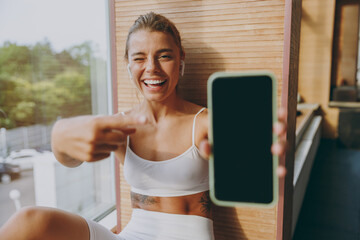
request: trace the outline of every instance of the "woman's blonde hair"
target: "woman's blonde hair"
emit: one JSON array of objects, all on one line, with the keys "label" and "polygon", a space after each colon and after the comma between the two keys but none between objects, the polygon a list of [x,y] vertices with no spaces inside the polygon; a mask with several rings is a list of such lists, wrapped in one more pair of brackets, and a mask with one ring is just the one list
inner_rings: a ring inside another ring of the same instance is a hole
[{"label": "woman's blonde hair", "polygon": [[129,41],[130,38],[133,33],[139,30],[157,31],[161,32],[168,33],[172,36],[174,40],[176,45],[179,47],[180,51],[180,56],[184,56],[184,50],[181,43],[181,38],[179,32],[175,26],[175,24],[165,17],[159,14],[152,12],[147,13],[147,14],[139,16],[139,17],[134,23],[129,30],[126,42],[125,54],[124,56],[126,60],[128,59]]}]

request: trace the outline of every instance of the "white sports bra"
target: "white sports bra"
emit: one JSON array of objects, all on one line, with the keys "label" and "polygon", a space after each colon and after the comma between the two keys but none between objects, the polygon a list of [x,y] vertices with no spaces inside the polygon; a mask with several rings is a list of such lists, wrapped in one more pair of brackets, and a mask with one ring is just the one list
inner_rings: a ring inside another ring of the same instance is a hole
[{"label": "white sports bra", "polygon": [[206,108],[202,108],[195,116],[193,121],[192,136],[192,146],[179,156],[167,160],[159,161],[152,161],[141,158],[133,152],[129,146],[130,137],[128,137],[127,145],[124,163],[124,175],[125,179],[131,186],[131,191],[139,194],[151,196],[168,197],[189,195],[209,190],[208,160],[203,159],[200,154],[198,149],[195,145],[195,123],[196,117]]}]

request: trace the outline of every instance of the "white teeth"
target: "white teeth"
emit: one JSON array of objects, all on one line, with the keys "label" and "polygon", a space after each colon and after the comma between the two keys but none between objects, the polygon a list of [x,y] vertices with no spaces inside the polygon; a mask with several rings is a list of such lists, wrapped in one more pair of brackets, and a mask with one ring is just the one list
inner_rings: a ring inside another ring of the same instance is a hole
[{"label": "white teeth", "polygon": [[166,81],[164,80],[145,80],[144,83],[147,84],[151,84],[149,85],[154,84],[160,84]]}]

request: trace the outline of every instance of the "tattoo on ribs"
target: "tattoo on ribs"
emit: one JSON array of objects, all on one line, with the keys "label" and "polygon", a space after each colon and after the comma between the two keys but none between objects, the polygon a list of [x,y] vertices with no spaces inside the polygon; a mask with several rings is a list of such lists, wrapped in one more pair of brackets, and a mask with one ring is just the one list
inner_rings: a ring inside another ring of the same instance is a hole
[{"label": "tattoo on ribs", "polygon": [[158,203],[157,199],[153,197],[145,195],[143,195],[131,192],[131,200],[135,203],[144,204],[149,205]]},{"label": "tattoo on ribs", "polygon": [[209,193],[207,192],[205,192],[201,197],[200,201],[201,205],[201,211],[206,214],[209,214],[211,210],[212,204],[211,199],[210,201]]}]

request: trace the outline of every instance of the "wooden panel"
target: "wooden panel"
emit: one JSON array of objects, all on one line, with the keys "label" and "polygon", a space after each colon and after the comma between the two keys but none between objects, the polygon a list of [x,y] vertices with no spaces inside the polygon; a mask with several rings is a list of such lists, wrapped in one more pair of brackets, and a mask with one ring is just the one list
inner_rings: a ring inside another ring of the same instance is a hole
[{"label": "wooden panel", "polygon": [[[184,98],[199,104],[206,106],[206,86],[208,77],[215,71],[241,71],[266,69],[274,72],[278,80],[278,90],[279,104],[283,81],[282,77],[284,38],[284,10],[285,4],[284,0],[238,0],[214,1],[210,0],[198,1],[169,0],[161,1],[149,0],[135,1],[115,0],[116,43],[118,92],[118,103],[119,111],[123,111],[142,101],[142,96],[138,95],[128,76],[126,69],[126,63],[123,58],[125,45],[128,29],[139,15],[152,11],[162,14],[174,22],[181,33],[186,54],[186,64],[185,75],[180,81],[178,88],[179,92]],[[269,209],[247,208],[221,208],[217,207],[214,212],[214,224],[216,239],[276,239],[277,229],[277,207]],[[121,175],[121,228],[125,227],[130,219],[131,211],[129,188]]]},{"label": "wooden panel", "polygon": [[338,110],[329,108],[328,106],[330,97],[331,73],[332,47],[335,9],[335,0],[303,0],[300,43],[299,74],[298,91],[304,99],[306,103],[319,103],[324,112],[323,132],[323,136],[327,138],[335,138],[337,135],[337,126]]},{"label": "wooden panel", "polygon": [[288,240],[292,239],[292,232],[293,188],[293,183],[296,136],[295,134],[296,130],[297,90],[298,78],[300,35],[302,4],[302,0],[286,0],[285,5],[284,33],[283,82],[281,104],[286,113],[287,131],[285,137],[288,145],[286,153],[280,157],[280,164],[286,167],[287,173],[284,179],[280,179],[279,184],[279,197],[278,212],[277,239],[284,239]]}]

